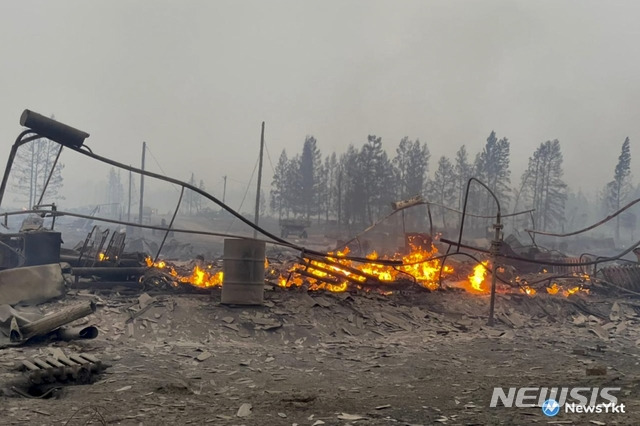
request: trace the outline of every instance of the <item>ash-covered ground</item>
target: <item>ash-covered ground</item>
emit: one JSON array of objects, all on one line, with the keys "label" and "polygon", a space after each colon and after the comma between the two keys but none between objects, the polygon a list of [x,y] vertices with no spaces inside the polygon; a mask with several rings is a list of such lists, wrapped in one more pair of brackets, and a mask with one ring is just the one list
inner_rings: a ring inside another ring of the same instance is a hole
[{"label": "ash-covered ground", "polygon": [[[640,302],[594,294],[565,297],[546,295],[497,295],[495,326],[487,327],[488,297],[455,290],[429,292],[417,288],[386,295],[362,292],[344,293],[307,292],[303,289],[267,288],[264,307],[235,307],[220,305],[220,289],[204,294],[93,294],[87,290],[71,292],[65,299],[41,306],[48,312],[91,298],[99,305],[96,313],[79,321],[97,325],[101,334],[94,340],[58,342],[0,350],[0,381],[5,396],[0,397],[0,424],[61,425],[110,424],[134,425],[199,424],[230,425],[451,425],[608,424],[627,425],[640,424],[639,378]],[[625,414],[560,414],[546,417],[540,407],[522,408],[489,407],[494,387],[615,387],[619,403],[625,404]],[[91,384],[62,387],[45,400],[19,397],[9,388],[23,377],[13,368],[19,361],[48,354],[53,348],[68,353],[90,353],[111,366]]]}]

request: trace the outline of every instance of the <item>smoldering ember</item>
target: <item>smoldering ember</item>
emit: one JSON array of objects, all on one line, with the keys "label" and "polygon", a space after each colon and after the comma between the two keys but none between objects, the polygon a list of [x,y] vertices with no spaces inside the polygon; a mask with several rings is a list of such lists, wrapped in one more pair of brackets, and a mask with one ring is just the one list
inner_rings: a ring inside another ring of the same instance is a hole
[{"label": "smoldering ember", "polygon": [[[551,232],[564,201],[552,176],[541,171],[546,151],[558,148],[552,142],[529,161],[541,161],[533,186],[523,181],[516,204],[506,211],[504,178],[491,171],[501,142],[492,133],[481,156],[486,165],[456,182],[441,181],[451,194],[440,200],[419,189],[399,190],[400,200],[379,198],[390,191],[369,180],[338,182],[362,162],[344,163],[321,192],[304,169],[304,158],[318,151],[311,137],[305,142],[297,198],[291,198],[293,175],[286,157],[276,168],[271,201],[278,220],[261,213],[259,178],[255,214],[241,214],[191,181],[185,182],[145,169],[145,146],[140,169],[111,160],[108,147],[88,147],[89,133],[25,109],[19,121],[25,128],[11,148],[0,191],[4,232],[0,237],[0,424],[79,424],[362,425],[609,424],[639,424],[640,249],[629,224],[640,199],[616,198],[615,208],[592,222]],[[74,156],[76,163],[107,164],[113,179],[128,175],[127,203],[88,212],[65,210],[49,189],[64,155]],[[31,189],[29,209],[7,209],[7,192],[13,176],[21,170],[24,151],[47,150],[50,160]],[[542,409],[551,388],[569,389],[558,403],[601,404],[599,389],[606,389],[626,411],[601,414],[582,409],[552,414]],[[165,215],[145,204],[145,188],[163,184],[175,188],[176,206]],[[337,195],[337,203],[325,211],[314,207],[314,199]],[[492,407],[496,387],[505,398]],[[404,172],[415,172],[421,166],[413,164]],[[370,137],[371,150],[379,142]],[[264,122],[260,147],[264,146]],[[527,404],[517,402],[524,394]]]}]

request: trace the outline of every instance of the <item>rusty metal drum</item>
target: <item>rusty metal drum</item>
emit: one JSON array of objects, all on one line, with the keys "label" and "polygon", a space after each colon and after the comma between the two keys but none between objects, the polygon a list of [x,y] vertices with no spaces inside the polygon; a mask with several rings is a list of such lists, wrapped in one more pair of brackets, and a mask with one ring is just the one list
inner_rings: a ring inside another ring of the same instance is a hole
[{"label": "rusty metal drum", "polygon": [[223,278],[221,301],[224,304],[253,305],[262,305],[264,297],[265,251],[265,242],[249,239],[224,239]]}]

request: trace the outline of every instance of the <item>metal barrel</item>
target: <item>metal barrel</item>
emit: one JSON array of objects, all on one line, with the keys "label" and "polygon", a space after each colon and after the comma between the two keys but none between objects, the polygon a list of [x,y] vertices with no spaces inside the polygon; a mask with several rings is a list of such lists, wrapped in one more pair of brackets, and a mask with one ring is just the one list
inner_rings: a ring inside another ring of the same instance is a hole
[{"label": "metal barrel", "polygon": [[257,305],[261,305],[264,299],[265,249],[265,242],[248,239],[224,239],[223,269],[223,281],[221,299],[222,304]]}]

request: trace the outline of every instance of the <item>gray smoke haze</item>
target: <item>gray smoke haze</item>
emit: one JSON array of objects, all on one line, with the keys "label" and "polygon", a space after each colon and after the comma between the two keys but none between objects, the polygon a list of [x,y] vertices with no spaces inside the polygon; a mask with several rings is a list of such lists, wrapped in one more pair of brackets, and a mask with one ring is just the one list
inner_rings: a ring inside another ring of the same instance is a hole
[{"label": "gray smoke haze", "polygon": [[[640,52],[638,48],[640,3],[633,1],[600,2],[592,1],[313,1],[121,1],[93,2],[60,0],[5,2],[0,6],[0,80],[2,84],[0,107],[0,134],[6,154],[19,131],[18,116],[26,107],[92,133],[87,142],[95,152],[125,163],[139,164],[141,141],[146,141],[165,173],[187,181],[193,171],[214,195],[222,195],[222,175],[230,176],[228,191],[234,194],[232,205],[238,203],[257,157],[261,121],[267,121],[266,142],[274,164],[282,148],[291,153],[300,152],[306,134],[314,134],[323,153],[343,152],[348,143],[363,144],[368,134],[380,135],[391,154],[404,135],[427,142],[432,154],[431,170],[440,155],[452,156],[465,143],[472,156],[481,149],[491,129],[512,141],[512,183],[517,184],[528,158],[542,141],[558,138],[563,149],[566,180],[573,189],[597,190],[611,179],[624,136],[630,136],[632,156],[640,154]],[[85,159],[69,152],[64,158],[66,184],[79,191],[66,202],[80,205],[98,181],[106,180],[106,172],[95,173]],[[272,169],[266,162],[263,188],[268,192]]]}]

